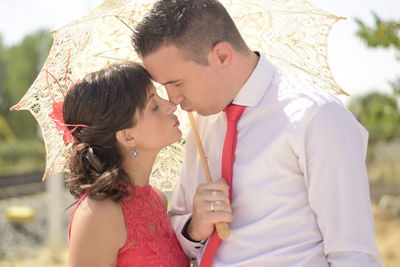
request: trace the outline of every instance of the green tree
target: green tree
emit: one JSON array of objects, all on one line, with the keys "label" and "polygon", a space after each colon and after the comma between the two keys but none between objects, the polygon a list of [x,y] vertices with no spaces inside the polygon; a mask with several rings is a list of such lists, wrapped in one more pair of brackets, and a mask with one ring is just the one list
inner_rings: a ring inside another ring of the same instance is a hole
[{"label": "green tree", "polygon": [[0,116],[4,116],[7,109],[8,103],[6,102],[8,98],[6,95],[5,86],[6,69],[5,64],[5,56],[6,54],[4,45],[2,39],[1,34],[0,36]]},{"label": "green tree", "polygon": [[[386,21],[380,18],[377,14],[373,13],[374,21],[374,26],[369,26],[359,19],[355,20],[358,25],[358,30],[356,34],[360,39],[364,41],[369,47],[376,48],[380,47],[385,48],[394,48],[398,52],[397,59],[400,60],[400,21],[388,20]],[[398,109],[400,112],[400,78],[397,78],[397,80],[389,82],[392,88],[394,96],[397,102]]]},{"label": "green tree", "polygon": [[[396,98],[399,99],[400,97],[400,78],[397,78],[397,79],[391,82],[389,82],[392,88],[392,90]],[[400,101],[398,101],[398,106],[400,112]]]},{"label": "green tree", "polygon": [[8,124],[6,120],[0,115],[0,141],[4,140],[7,141],[15,141],[15,136]]},{"label": "green tree", "polygon": [[400,22],[394,21],[393,20],[387,21],[382,20],[377,14],[373,13],[374,19],[374,26],[372,27],[368,26],[363,22],[359,19],[356,19],[356,23],[358,24],[359,28],[356,34],[369,46],[374,48],[378,47],[382,47],[387,48],[392,47],[400,52]]},{"label": "green tree", "polygon": [[398,111],[395,99],[391,96],[383,93],[374,92],[369,94],[352,100],[349,105],[349,109],[353,112],[360,122],[369,132],[369,138],[370,142],[374,143],[381,140],[386,140],[398,137],[400,137],[400,115]]},{"label": "green tree", "polygon": [[4,65],[4,69],[5,77],[1,78],[1,83],[4,88],[3,97],[4,106],[6,106],[6,110],[2,108],[3,115],[6,119],[12,130],[18,138],[31,138],[37,136],[37,124],[31,113],[24,111],[9,111],[8,109],[19,101],[31,85],[38,74],[48,52],[51,44],[51,35],[45,30],[41,30],[24,38],[21,43],[5,49],[0,50],[0,61],[3,57]]},{"label": "green tree", "polygon": [[5,117],[8,112],[9,103],[9,99],[8,95],[6,91],[5,83],[6,75],[6,61],[5,57],[6,53],[6,48],[3,43],[1,35],[0,36],[0,141],[4,140],[8,141],[9,140],[15,140],[15,134],[11,129]]}]

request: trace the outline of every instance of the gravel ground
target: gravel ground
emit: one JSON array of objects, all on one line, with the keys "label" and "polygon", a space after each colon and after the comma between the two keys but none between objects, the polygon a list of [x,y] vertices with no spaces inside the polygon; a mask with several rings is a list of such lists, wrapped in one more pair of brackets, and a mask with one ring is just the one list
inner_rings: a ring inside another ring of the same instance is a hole
[{"label": "gravel ground", "polygon": [[[67,229],[72,208],[61,213],[63,224],[62,235],[63,233],[65,247],[60,253],[59,257],[55,260],[51,258],[51,253],[46,245],[47,233],[47,205],[48,201],[46,192],[17,198],[0,199],[0,266],[3,267],[63,267],[67,266],[67,252],[66,248],[67,242]],[[377,236],[378,246],[384,259],[385,267],[400,266],[400,255],[398,251],[398,236],[400,227],[400,217],[383,213],[381,209],[375,205],[375,220],[377,231]],[[5,209],[12,205],[25,205],[31,207],[35,210],[36,214],[35,218],[30,222],[18,225],[9,222],[5,216]],[[384,193],[388,192],[385,188],[377,185],[371,185],[372,195],[376,194],[375,204]],[[66,189],[63,194],[63,209],[75,202],[73,198]],[[390,188],[396,188],[396,196],[400,191],[400,186],[390,186]],[[166,196],[171,197],[170,191]]]},{"label": "gravel ground", "polygon": [[[38,257],[39,248],[46,245],[47,235],[47,207],[48,199],[46,193],[40,193],[32,195],[16,198],[11,198],[0,200],[0,260],[14,261],[34,258]],[[6,208],[12,205],[22,205],[32,207],[35,211],[35,217],[32,221],[18,224],[12,223],[8,221],[5,215]],[[72,208],[70,208],[62,213],[63,230],[62,233],[64,237],[64,243],[67,244],[67,229]],[[63,195],[63,208],[66,208],[74,202],[73,197],[66,190]]]}]

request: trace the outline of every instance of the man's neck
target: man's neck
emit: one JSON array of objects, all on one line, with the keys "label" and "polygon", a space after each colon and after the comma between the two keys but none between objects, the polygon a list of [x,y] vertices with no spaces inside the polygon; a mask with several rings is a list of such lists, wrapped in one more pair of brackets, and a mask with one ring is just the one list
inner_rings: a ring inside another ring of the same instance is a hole
[{"label": "man's neck", "polygon": [[244,85],[252,74],[258,63],[260,55],[256,52],[252,52],[248,55],[244,56],[239,56],[238,65],[236,73],[234,73],[237,78],[234,80],[236,80],[231,92],[230,98],[230,102],[228,104],[232,103],[239,92]]}]

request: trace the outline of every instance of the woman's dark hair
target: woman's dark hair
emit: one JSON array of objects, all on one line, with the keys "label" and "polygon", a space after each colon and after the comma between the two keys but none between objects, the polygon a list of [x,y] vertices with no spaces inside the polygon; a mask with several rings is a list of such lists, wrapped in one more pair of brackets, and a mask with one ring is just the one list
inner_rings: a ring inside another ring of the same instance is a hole
[{"label": "woman's dark hair", "polygon": [[161,46],[171,44],[175,45],[182,50],[183,54],[189,59],[199,64],[208,65],[208,61],[207,56],[211,49],[219,42],[227,42],[231,44],[235,50],[243,54],[247,54],[251,52],[239,32],[234,22],[222,4],[216,0],[158,0],[147,15],[143,19],[135,28],[132,38],[132,43],[139,56],[144,57],[158,50]]},{"label": "woman's dark hair", "polygon": [[[72,195],[79,197],[86,191],[92,199],[111,199],[119,202],[128,193],[123,185],[132,183],[130,178],[121,168],[122,155],[117,145],[115,134],[117,131],[132,127],[136,124],[135,114],[141,114],[144,110],[151,81],[148,72],[140,65],[136,63],[124,63],[113,65],[99,71],[90,74],[68,91],[64,101],[63,110],[63,116],[66,124],[84,124],[90,127],[79,127],[71,133],[79,141],[73,145],[72,153],[69,163],[70,175],[67,181]],[[70,131],[75,127],[69,126]]]}]

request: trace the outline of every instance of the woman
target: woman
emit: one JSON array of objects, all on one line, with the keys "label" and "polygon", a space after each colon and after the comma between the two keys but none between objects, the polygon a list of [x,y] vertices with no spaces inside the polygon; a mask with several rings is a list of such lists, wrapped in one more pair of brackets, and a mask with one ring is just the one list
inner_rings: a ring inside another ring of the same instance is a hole
[{"label": "woman", "polygon": [[69,258],[70,266],[189,266],[188,260],[181,248],[171,227],[166,213],[167,201],[162,193],[149,185],[149,178],[157,153],[164,147],[178,141],[181,137],[178,120],[174,113],[176,106],[158,96],[146,70],[135,62],[115,65],[88,75],[67,93],[63,107],[63,116],[69,132],[76,141],[70,160],[70,175],[68,182],[71,192],[78,200],[71,216],[69,231]]}]

